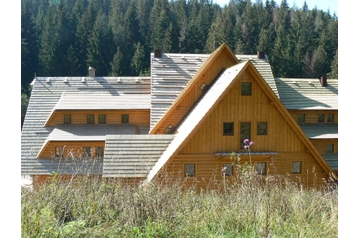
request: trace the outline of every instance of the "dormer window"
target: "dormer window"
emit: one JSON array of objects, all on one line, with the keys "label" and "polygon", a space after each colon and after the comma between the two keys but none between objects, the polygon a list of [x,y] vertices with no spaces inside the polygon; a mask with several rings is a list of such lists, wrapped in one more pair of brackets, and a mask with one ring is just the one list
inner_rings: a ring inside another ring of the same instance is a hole
[{"label": "dormer window", "polygon": [[121,123],[124,124],[128,124],[129,122],[129,114],[122,114],[121,117]]},{"label": "dormer window", "polygon": [[98,117],[98,123],[101,124],[106,124],[106,114],[99,114]]}]

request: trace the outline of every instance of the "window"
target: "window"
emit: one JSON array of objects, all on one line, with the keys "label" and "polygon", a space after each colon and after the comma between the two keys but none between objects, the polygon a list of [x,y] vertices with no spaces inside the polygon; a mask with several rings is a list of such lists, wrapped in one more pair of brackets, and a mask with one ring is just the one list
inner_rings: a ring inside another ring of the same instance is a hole
[{"label": "window", "polygon": [[223,135],[226,136],[230,135],[234,135],[234,123],[232,122],[224,122],[223,125]]},{"label": "window", "polygon": [[252,93],[252,83],[250,82],[242,82],[241,85],[241,95],[244,96],[250,96]]},{"label": "window", "polygon": [[62,158],[63,152],[63,147],[59,146],[60,147],[55,147],[55,157],[58,158]]},{"label": "window", "polygon": [[326,144],[326,152],[329,153],[334,153],[334,144]]},{"label": "window", "polygon": [[257,162],[256,167],[257,174],[262,175],[266,175],[266,164],[268,163],[264,162]]},{"label": "window", "polygon": [[293,162],[292,163],[292,174],[301,174],[302,172],[302,162],[300,161],[295,161]]},{"label": "window", "polygon": [[71,114],[64,114],[64,124],[71,124]]},{"label": "window", "polygon": [[223,164],[222,167],[222,175],[225,176],[232,176],[233,174],[233,165],[231,164]]},{"label": "window", "polygon": [[92,155],[91,151],[91,147],[83,147],[83,151],[84,157],[91,157]]},{"label": "window", "polygon": [[126,124],[130,123],[129,122],[129,114],[122,114],[121,117],[121,123]]},{"label": "window", "polygon": [[101,124],[106,124],[106,114],[99,114],[98,117],[98,123]]},{"label": "window", "polygon": [[184,165],[185,177],[195,177],[195,164],[186,164]]},{"label": "window", "polygon": [[94,114],[87,114],[87,124],[94,124],[95,123]]},{"label": "window", "polygon": [[327,122],[332,123],[334,122],[334,114],[328,114],[327,117]]},{"label": "window", "polygon": [[240,138],[241,148],[244,148],[244,145],[243,140],[245,139],[249,139],[251,138],[250,134],[251,136],[251,123],[249,122],[241,122],[240,125]]},{"label": "window", "polygon": [[325,122],[325,114],[318,114],[318,122],[322,122],[321,123]]},{"label": "window", "polygon": [[298,117],[298,122],[300,123],[304,123],[305,121],[305,114],[299,114]]},{"label": "window", "polygon": [[102,159],[103,157],[103,147],[95,147],[95,150],[96,156],[98,159]]},{"label": "window", "polygon": [[257,135],[267,135],[267,122],[258,122],[257,125]]}]

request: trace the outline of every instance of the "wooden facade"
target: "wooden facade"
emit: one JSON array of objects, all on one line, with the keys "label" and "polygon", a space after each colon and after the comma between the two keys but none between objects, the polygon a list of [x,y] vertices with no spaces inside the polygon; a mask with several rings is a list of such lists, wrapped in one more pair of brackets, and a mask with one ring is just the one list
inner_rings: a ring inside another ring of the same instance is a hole
[{"label": "wooden facade", "polygon": [[[37,78],[30,103],[30,109],[24,123],[23,140],[22,170],[42,183],[51,176],[52,171],[63,175],[65,180],[72,170],[66,169],[56,171],[58,160],[64,158],[99,159],[94,176],[117,179],[135,184],[156,179],[164,183],[173,180],[184,180],[187,186],[195,185],[199,189],[215,188],[215,184],[236,176],[234,168],[232,172],[226,170],[232,167],[231,153],[235,152],[241,159],[240,164],[251,162],[262,172],[262,178],[272,175],[289,176],[302,182],[307,187],[321,185],[331,176],[338,178],[338,110],[335,106],[334,98],[322,103],[317,95],[311,97],[303,95],[291,85],[283,79],[274,79],[268,62],[263,59],[236,57],[227,45],[223,44],[214,52],[208,56],[190,55],[162,54],[162,58],[152,58],[152,84],[148,80],[117,78],[86,78],[85,85],[83,78],[70,78],[71,87],[60,78],[51,78],[51,85],[46,78]],[[250,155],[242,143],[245,138],[255,143],[250,147]],[[312,83],[303,81],[304,88],[309,93]],[[304,106],[294,104],[295,100],[289,101],[291,94]],[[338,94],[338,89],[330,91]]]}]

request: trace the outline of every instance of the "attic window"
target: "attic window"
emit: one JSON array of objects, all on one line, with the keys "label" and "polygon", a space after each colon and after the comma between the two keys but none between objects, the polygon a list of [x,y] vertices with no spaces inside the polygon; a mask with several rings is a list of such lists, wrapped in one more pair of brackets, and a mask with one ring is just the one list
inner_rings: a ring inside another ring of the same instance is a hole
[{"label": "attic window", "polygon": [[71,124],[71,114],[64,114],[64,124]]},{"label": "attic window", "polygon": [[327,122],[332,123],[334,122],[334,114],[328,114],[327,117]]},{"label": "attic window", "polygon": [[298,122],[300,123],[304,123],[305,121],[305,114],[298,114]]},{"label": "attic window", "polygon": [[98,117],[98,123],[101,124],[106,124],[106,114],[99,114]]},{"label": "attic window", "polygon": [[241,85],[241,95],[244,96],[251,96],[252,94],[252,83],[250,82],[242,82]]},{"label": "attic window", "polygon": [[122,114],[121,117],[121,123],[124,124],[128,124],[129,122],[129,114]]},{"label": "attic window", "polygon": [[301,174],[302,172],[302,162],[300,161],[295,161],[293,162],[292,163],[292,174]]},{"label": "attic window", "polygon": [[55,149],[55,157],[58,158],[62,158],[63,152],[63,147],[61,146],[56,146]]},{"label": "attic window", "polygon": [[322,122],[322,124],[325,120],[325,114],[318,114],[318,122]]},{"label": "attic window", "polygon": [[223,125],[223,135],[226,136],[230,136],[234,135],[234,122],[224,122]]},{"label": "attic window", "polygon": [[95,123],[95,119],[94,114],[87,114],[87,124],[94,124]]}]

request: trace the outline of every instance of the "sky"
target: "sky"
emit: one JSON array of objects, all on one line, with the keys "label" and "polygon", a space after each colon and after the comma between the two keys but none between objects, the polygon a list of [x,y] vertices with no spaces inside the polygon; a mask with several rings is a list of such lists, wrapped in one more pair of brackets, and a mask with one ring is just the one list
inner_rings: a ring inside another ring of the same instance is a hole
[{"label": "sky", "polygon": [[[329,9],[331,16],[335,12],[337,17],[338,15],[338,0],[306,0],[309,9],[313,9],[317,5],[317,9],[321,10],[326,11]],[[300,9],[303,5],[305,0],[287,0],[289,7],[291,7],[295,6]],[[228,3],[229,3],[230,0],[213,0],[213,2],[215,2],[222,6],[223,6]],[[281,4],[281,0],[275,0],[275,2],[279,5]],[[253,3],[256,0],[252,0]],[[263,3],[266,1],[262,1]]]}]

